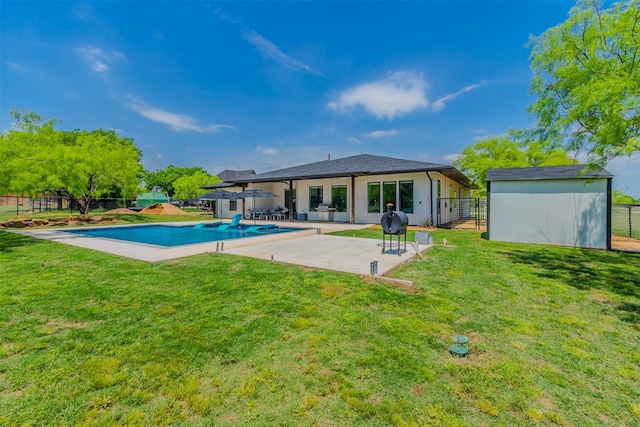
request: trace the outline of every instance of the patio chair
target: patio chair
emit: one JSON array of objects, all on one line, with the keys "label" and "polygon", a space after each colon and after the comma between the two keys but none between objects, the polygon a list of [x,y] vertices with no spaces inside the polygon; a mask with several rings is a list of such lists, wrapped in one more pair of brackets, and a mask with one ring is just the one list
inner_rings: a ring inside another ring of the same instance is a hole
[{"label": "patio chair", "polygon": [[284,208],[284,209],[278,212],[273,213],[273,217],[275,220],[279,220],[286,219],[288,211],[289,211],[288,208]]},{"label": "patio chair", "polygon": [[223,224],[218,227],[219,230],[225,230],[231,228],[236,228],[239,226],[241,218],[242,218],[242,214],[235,214],[232,220],[229,224]]}]

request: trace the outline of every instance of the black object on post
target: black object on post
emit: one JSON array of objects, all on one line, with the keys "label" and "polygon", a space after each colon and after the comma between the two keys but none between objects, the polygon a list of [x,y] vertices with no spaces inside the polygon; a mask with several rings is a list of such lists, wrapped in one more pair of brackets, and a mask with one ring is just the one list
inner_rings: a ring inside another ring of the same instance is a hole
[{"label": "black object on post", "polygon": [[393,211],[393,204],[389,203],[387,206],[387,212],[381,217],[381,224],[383,231],[383,243],[382,254],[385,254],[386,244],[386,236],[389,235],[389,247],[392,251],[393,241],[393,235],[397,236],[398,256],[402,256],[402,252],[400,248],[400,236],[404,234],[404,252],[406,252],[406,237],[408,222],[408,217],[403,211]]}]

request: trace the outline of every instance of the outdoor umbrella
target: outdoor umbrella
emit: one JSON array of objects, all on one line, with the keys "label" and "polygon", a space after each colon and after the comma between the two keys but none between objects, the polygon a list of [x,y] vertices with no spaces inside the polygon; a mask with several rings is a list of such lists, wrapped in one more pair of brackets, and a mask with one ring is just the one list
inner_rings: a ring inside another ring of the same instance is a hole
[{"label": "outdoor umbrella", "polygon": [[231,199],[237,199],[239,193],[236,193],[221,189],[215,190],[217,191],[210,192],[198,197],[199,200],[210,200]]},{"label": "outdoor umbrella", "polygon": [[[241,192],[236,195],[236,198],[244,199],[248,198],[265,197],[279,197],[279,196],[270,192],[260,189],[255,188],[251,188]],[[254,215],[254,225],[256,222],[255,213]],[[254,206],[255,208],[255,201]]]},{"label": "outdoor umbrella", "polygon": [[233,199],[238,199],[238,193],[236,193],[221,189],[218,190],[211,192],[205,194],[199,197],[198,196],[198,200],[220,200],[224,199],[228,200]]}]

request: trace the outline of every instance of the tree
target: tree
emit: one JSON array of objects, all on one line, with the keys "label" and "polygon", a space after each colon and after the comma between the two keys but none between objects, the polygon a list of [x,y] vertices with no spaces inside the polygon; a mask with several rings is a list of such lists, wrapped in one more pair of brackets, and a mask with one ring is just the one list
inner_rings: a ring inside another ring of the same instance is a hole
[{"label": "tree", "polygon": [[618,189],[616,189],[612,191],[612,201],[613,203],[624,204],[639,204],[640,200],[638,200],[627,194],[623,191]]},{"label": "tree", "polygon": [[599,0],[579,0],[576,6],[571,9],[567,21],[530,40],[532,51],[530,58],[534,75],[530,87],[530,92],[538,98],[528,109],[538,118],[537,129],[540,139],[564,145],[569,151],[586,154],[589,165],[604,167],[611,158],[628,156],[640,150],[640,0],[621,1],[604,10]]},{"label": "tree", "polygon": [[525,167],[538,166],[566,165],[575,163],[562,148],[555,148],[539,142],[518,142],[517,140],[522,134],[511,130],[509,136],[498,136],[490,137],[467,146],[463,149],[459,158],[454,162],[454,166],[467,175],[477,188],[473,193],[479,197],[486,197],[486,178],[487,170],[493,168]]},{"label": "tree", "polygon": [[4,173],[0,180],[0,184],[5,190],[34,196],[38,193],[47,192],[68,198],[85,215],[88,211],[92,199],[116,193],[125,196],[133,196],[138,190],[143,169],[140,162],[141,151],[137,149],[131,139],[119,137],[114,131],[98,129],[90,132],[81,130],[67,131],[54,130],[52,121],[47,121],[43,124],[32,122],[20,122],[0,139],[0,156]]},{"label": "tree", "polygon": [[209,175],[208,173],[199,170],[190,175],[182,176],[174,181],[173,186],[175,190],[175,198],[183,200],[194,198],[200,195],[204,194],[209,190],[202,189],[203,186],[220,182],[220,179],[216,176]]},{"label": "tree", "polygon": [[144,176],[145,188],[150,191],[157,189],[167,192],[170,197],[175,196],[175,189],[174,184],[177,179],[184,176],[190,176],[197,172],[207,173],[202,167],[177,167],[170,164],[166,169],[153,171],[145,171]]}]

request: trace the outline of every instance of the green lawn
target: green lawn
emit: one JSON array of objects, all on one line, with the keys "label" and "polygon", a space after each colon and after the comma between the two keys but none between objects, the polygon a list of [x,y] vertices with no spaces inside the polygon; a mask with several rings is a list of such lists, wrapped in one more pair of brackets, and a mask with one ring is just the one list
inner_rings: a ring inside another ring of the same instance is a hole
[{"label": "green lawn", "polygon": [[[215,253],[164,263],[150,264],[0,231],[0,425],[218,425],[222,426],[447,425],[640,425],[640,255],[489,242],[474,231],[439,230],[433,233],[436,244],[446,237],[452,246],[436,246],[419,259],[394,270],[389,276],[414,281],[414,287],[390,284],[353,275],[314,270]],[[453,358],[447,349],[458,332],[470,337],[470,358]],[[380,230],[355,233],[380,238]]]}]

